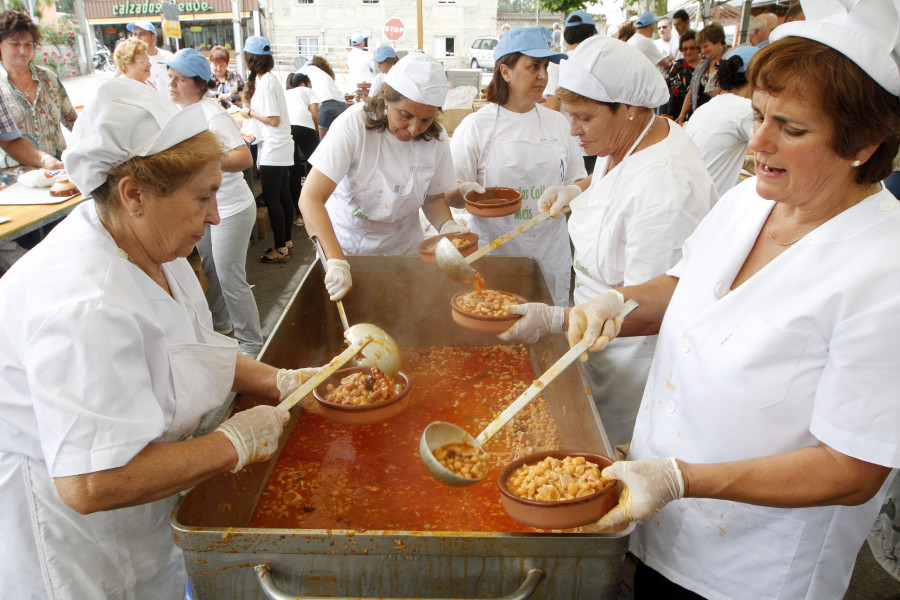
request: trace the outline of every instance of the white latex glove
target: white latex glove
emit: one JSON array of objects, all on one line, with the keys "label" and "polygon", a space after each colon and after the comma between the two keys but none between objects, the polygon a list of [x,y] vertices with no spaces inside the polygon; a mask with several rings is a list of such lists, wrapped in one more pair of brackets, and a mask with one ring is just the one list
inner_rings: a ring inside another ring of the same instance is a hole
[{"label": "white latex glove", "polygon": [[325,278],[325,285],[330,297],[330,301],[337,301],[342,299],[352,287],[352,280],[350,272],[350,266],[347,261],[338,259],[327,259],[327,265],[328,267]]},{"label": "white latex glove", "polygon": [[459,192],[463,199],[465,199],[465,197],[468,193],[473,191],[477,193],[485,193],[485,188],[476,182],[463,182],[459,184]]},{"label": "white latex glove", "polygon": [[682,498],[685,490],[683,476],[675,458],[649,458],[630,461],[617,461],[602,471],[602,476],[609,479],[620,479],[624,485],[618,504],[596,523],[599,528],[607,529],[622,525],[631,521],[642,523],[649,521],[670,501]]},{"label": "white latex glove", "polygon": [[507,308],[508,313],[525,315],[519,319],[507,330],[499,335],[500,339],[507,342],[514,341],[520,341],[526,343],[535,343],[544,335],[548,333],[557,333],[562,331],[565,315],[564,308],[559,306],[551,306],[541,303],[525,303],[527,304],[512,305]]},{"label": "white latex glove", "polygon": [[290,418],[290,413],[286,410],[269,405],[260,405],[236,414],[221,424],[216,430],[224,434],[236,449],[238,456],[238,461],[232,473],[238,472],[247,464],[263,461],[269,458],[276,452],[283,428]]},{"label": "white latex glove", "polygon": [[459,234],[469,233],[469,228],[464,221],[451,219],[444,222],[439,229],[439,234],[461,233]]},{"label": "white latex glove", "polygon": [[577,305],[569,311],[569,325],[567,335],[570,346],[584,340],[591,352],[598,352],[603,350],[609,342],[617,336],[621,328],[623,319],[617,316],[622,309],[624,302],[624,296],[616,290],[607,290],[596,297],[582,304]]},{"label": "white latex glove", "polygon": [[279,400],[282,401],[288,397],[302,385],[315,375],[322,367],[311,367],[309,368],[303,368],[295,370],[281,369],[277,372],[276,379],[276,384],[280,394]]},{"label": "white latex glove", "polygon": [[547,188],[538,200],[538,208],[540,212],[550,211],[551,217],[556,217],[565,213],[571,201],[581,194],[582,190],[575,184],[564,186],[551,186]]}]

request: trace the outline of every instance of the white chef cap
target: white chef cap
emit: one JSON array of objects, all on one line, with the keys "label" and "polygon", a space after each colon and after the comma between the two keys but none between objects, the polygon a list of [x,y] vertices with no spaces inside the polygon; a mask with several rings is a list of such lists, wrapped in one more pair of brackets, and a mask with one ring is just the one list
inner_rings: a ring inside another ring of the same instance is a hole
[{"label": "white chef cap", "polygon": [[624,103],[628,105],[655,108],[668,101],[669,93],[665,80],[659,71],[642,52],[633,46],[619,40],[605,36],[594,36],[582,42],[565,60],[560,61],[559,86],[583,96],[602,102]]},{"label": "white chef cap", "polygon": [[442,107],[449,89],[449,85],[442,65],[434,59],[422,53],[412,53],[406,55],[395,64],[385,76],[384,83],[412,101],[438,107]]},{"label": "white chef cap", "polygon": [[807,20],[790,22],[777,27],[768,38],[773,42],[786,37],[803,37],[817,41],[838,51],[851,60],[881,86],[894,95],[900,95],[900,2],[888,0],[826,0],[800,1]]},{"label": "white chef cap", "polygon": [[151,87],[128,78],[116,78],[102,82],[75,122],[70,142],[62,157],[69,177],[84,194],[91,193],[105,182],[110,170],[137,156],[149,156],[171,147],[209,128],[200,103],[181,109],[164,98]]}]

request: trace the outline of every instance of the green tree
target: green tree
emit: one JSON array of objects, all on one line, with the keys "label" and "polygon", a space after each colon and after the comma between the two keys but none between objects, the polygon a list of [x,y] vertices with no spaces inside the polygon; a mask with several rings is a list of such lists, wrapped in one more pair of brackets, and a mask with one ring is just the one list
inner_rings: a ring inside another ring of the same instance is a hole
[{"label": "green tree", "polygon": [[584,9],[587,3],[582,0],[541,0],[541,9],[547,12],[561,13],[568,14],[576,10]]},{"label": "green tree", "polygon": [[69,14],[74,14],[74,0],[56,0],[56,7],[57,11]]},{"label": "green tree", "polygon": [[498,13],[508,13],[531,12],[535,10],[535,0],[499,0],[498,5]]}]

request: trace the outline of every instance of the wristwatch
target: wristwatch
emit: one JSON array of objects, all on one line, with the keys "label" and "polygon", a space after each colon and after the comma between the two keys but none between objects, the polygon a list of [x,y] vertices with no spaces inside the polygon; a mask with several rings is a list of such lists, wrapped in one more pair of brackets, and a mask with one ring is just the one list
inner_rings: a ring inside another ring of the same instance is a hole
[{"label": "wristwatch", "polygon": [[45,168],[44,165],[45,160],[49,158],[53,158],[50,156],[52,155],[46,154],[41,158],[39,163],[41,168]]}]

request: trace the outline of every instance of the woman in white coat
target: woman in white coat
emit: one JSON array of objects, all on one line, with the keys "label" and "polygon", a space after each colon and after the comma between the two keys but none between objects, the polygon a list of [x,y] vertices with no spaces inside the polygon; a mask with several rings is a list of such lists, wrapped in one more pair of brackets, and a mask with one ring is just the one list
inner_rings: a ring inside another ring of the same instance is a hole
[{"label": "woman in white coat", "polygon": [[[572,117],[572,133],[578,136],[585,151],[599,157],[589,189],[583,194],[577,185],[550,187],[541,199],[539,208],[559,217],[569,205],[568,232],[574,248],[575,302],[580,304],[608,289],[639,282],[663,273],[680,259],[682,243],[706,214],[716,197],[713,183],[694,144],[679,126],[654,115],[653,109],[663,103],[669,92],[663,77],[639,50],[621,41],[599,35],[584,41],[560,67],[560,87],[556,93]],[[624,341],[602,354],[592,355],[585,371],[595,403],[611,442],[615,445],[629,442],[655,345],[654,335]],[[533,341],[550,332],[563,331],[564,309],[531,302],[515,309],[525,314],[501,339]]]},{"label": "woman in white coat", "polygon": [[217,225],[209,225],[204,236],[197,244],[203,269],[209,282],[208,297],[216,331],[227,332],[232,329],[240,352],[255,358],[262,349],[263,339],[256,301],[246,277],[247,246],[256,218],[256,207],[253,194],[241,173],[253,164],[252,156],[234,119],[215,100],[204,98],[212,73],[209,61],[193,48],[184,48],[165,61],[168,71],[168,90],[170,99],[182,109],[195,104],[201,105],[210,130],[218,136],[226,149],[221,161],[222,183],[217,192],[217,202],[220,221]]},{"label": "woman in white coat", "polygon": [[432,225],[442,233],[466,231],[452,219],[445,193],[457,187],[446,132],[436,119],[449,89],[442,65],[424,54],[409,54],[390,70],[378,95],[352,107],[339,116],[309,161],[312,166],[301,193],[300,206],[310,236],[318,238],[328,259],[326,286],[332,300],[339,300],[349,291],[352,281],[345,254],[375,254],[392,255],[415,254],[417,244],[424,239],[418,216],[420,208]]},{"label": "woman in white coat", "polygon": [[[574,184],[587,187],[586,174],[577,140],[570,135],[565,117],[538,104],[547,83],[547,66],[551,60],[557,62],[566,55],[550,50],[540,27],[514,29],[502,37],[494,51],[495,69],[486,93],[489,104],[463,120],[454,132],[451,145],[457,180],[463,182],[451,201],[456,208],[464,208],[463,196],[471,190],[483,191],[483,187],[510,187],[518,189],[523,195],[522,208],[513,215],[495,218],[471,217],[468,222],[471,231],[479,235],[479,244],[483,246],[538,215],[537,202],[548,187]],[[539,260],[546,274],[557,306],[568,306],[572,264],[565,219],[547,220],[493,251],[494,255],[529,256]]]},{"label": "woman in white coat", "polygon": [[244,119],[253,119],[259,137],[257,155],[263,199],[266,204],[273,231],[274,247],[266,250],[259,260],[264,263],[288,262],[293,244],[291,239],[296,199],[291,199],[290,186],[290,169],[294,163],[294,147],[285,93],[273,71],[274,67],[273,52],[266,38],[259,36],[249,36],[242,51],[249,73],[244,94],[244,106],[240,112]]},{"label": "woman in white coat", "polygon": [[231,389],[276,401],[296,388],[312,371],[281,371],[237,353],[237,342],[214,332],[202,289],[185,258],[209,226],[219,222],[216,199],[221,148],[199,105],[180,110],[149,87],[127,78],[105,80],[79,117],[64,158],[70,178],[94,200],[83,203],[0,279],[0,464],[0,528],[5,536],[0,552],[0,598],[183,598],[186,582],[184,561],[173,541],[169,520],[176,494],[208,478],[272,456],[289,413],[271,405],[260,405],[229,418],[212,434],[192,437],[202,415],[222,405]]},{"label": "woman in white coat", "polygon": [[900,47],[895,45],[900,19],[896,5],[865,1],[804,4],[808,20],[779,26],[751,63],[755,132],[750,144],[759,165],[757,177],[741,183],[724,196],[686,242],[682,261],[667,273],[644,283],[610,291],[570,312],[569,340],[605,343],[617,334],[621,322],[609,319],[628,297],[641,305],[622,327],[622,335],[658,328],[659,340],[628,459],[604,469],[604,476],[621,479],[628,488],[617,506],[599,524],[607,527],[638,520],[630,551],[641,560],[636,573],[636,598],[704,597],[755,600],[760,598],[838,600],[844,596],[858,552],[882,504],[891,472],[900,466],[900,405],[897,401],[900,373],[896,344],[900,328],[900,203],[881,186],[900,143]]},{"label": "woman in white coat", "polygon": [[740,172],[746,158],[749,140],[752,135],[753,117],[750,95],[752,90],[746,76],[747,67],[758,48],[751,46],[742,46],[730,51],[721,62],[715,76],[720,93],[695,111],[690,121],[686,123],[684,129],[695,143],[714,181],[719,197],[740,182]]}]

